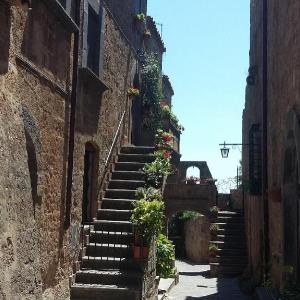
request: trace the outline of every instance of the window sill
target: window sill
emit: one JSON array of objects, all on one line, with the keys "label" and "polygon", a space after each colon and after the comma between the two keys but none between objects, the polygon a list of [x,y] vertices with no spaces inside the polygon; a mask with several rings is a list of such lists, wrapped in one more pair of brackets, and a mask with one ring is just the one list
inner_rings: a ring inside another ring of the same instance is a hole
[{"label": "window sill", "polygon": [[79,28],[78,26],[73,20],[61,4],[56,0],[43,0],[46,5],[51,9],[52,9],[54,13],[62,22],[67,28],[69,31],[74,32],[79,32]]},{"label": "window sill", "polygon": [[79,69],[79,73],[80,77],[84,82],[88,82],[91,83],[96,92],[101,93],[105,92],[106,90],[110,90],[111,88],[100,78],[93,72],[87,67],[80,67]]}]

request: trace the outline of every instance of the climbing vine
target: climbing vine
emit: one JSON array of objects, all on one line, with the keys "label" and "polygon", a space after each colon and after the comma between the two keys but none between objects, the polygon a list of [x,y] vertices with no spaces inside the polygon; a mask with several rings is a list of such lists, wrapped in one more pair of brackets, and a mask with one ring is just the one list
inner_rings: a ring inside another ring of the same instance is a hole
[{"label": "climbing vine", "polygon": [[142,69],[142,89],[141,96],[143,107],[143,119],[142,123],[143,127],[155,131],[161,127],[161,112],[160,101],[162,97],[161,82],[161,70],[159,62],[157,58],[154,54],[150,54],[146,56],[145,62]]}]

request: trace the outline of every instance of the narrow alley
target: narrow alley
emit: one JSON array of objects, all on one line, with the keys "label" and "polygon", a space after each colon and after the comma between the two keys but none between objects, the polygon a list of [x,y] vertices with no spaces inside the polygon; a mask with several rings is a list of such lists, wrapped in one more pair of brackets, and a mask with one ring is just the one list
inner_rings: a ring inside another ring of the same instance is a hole
[{"label": "narrow alley", "polygon": [[198,299],[205,300],[249,300],[253,298],[245,295],[240,291],[237,278],[222,278],[210,277],[209,266],[210,265],[196,264],[186,261],[176,261],[176,266],[179,272],[179,282],[170,292],[167,297],[168,300],[194,300]]}]

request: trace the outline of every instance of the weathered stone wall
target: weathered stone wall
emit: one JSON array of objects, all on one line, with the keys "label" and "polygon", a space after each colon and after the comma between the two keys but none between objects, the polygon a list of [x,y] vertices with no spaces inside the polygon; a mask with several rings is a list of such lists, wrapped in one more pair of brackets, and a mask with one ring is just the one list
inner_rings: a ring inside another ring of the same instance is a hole
[{"label": "weathered stone wall", "polygon": [[200,216],[194,220],[190,220],[186,221],[184,226],[185,240],[185,244],[186,254],[187,258],[193,262],[202,263],[207,263],[209,259],[209,243],[211,238],[210,233],[210,223],[208,219],[204,216]]},{"label": "weathered stone wall", "polygon": [[93,202],[97,205],[100,195],[98,191],[100,187],[99,185],[103,176],[105,162],[121,119],[123,112],[127,111],[124,123],[124,128],[121,132],[124,142],[130,142],[130,110],[132,103],[127,96],[128,88],[132,86],[136,70],[136,58],[133,50],[115,22],[110,13],[106,11],[104,20],[105,24],[103,52],[99,55],[104,55],[102,79],[107,85],[109,89],[103,93],[99,93],[89,84],[87,84],[83,81],[79,81],[77,110],[76,117],[76,126],[74,160],[73,209],[72,223],[77,224],[81,219],[81,210],[83,187],[84,161],[85,144],[90,141],[98,151],[99,160],[97,166],[95,166],[98,170],[98,178],[96,182]]},{"label": "weathered stone wall", "polygon": [[0,0],[0,18],[1,22],[0,43],[1,70],[0,75],[0,146],[2,172],[0,176],[0,225],[1,229],[0,246],[0,257],[2,262],[0,270],[0,299],[63,299],[68,297],[68,277],[71,272],[73,255],[69,240],[71,231],[63,229],[64,214],[63,214],[67,156],[69,112],[68,90],[71,79],[71,33],[67,32],[64,25],[42,1],[32,1],[33,10],[29,13],[26,5],[21,5],[21,1],[14,1],[10,7]]},{"label": "weathered stone wall", "polygon": [[[262,50],[263,40],[263,25],[262,20],[263,12],[262,1],[252,0],[250,6],[251,13],[250,16],[250,36],[249,69],[252,68],[252,72],[251,76],[253,80],[253,84],[248,84],[246,88],[246,97],[245,108],[243,114],[243,144],[249,144],[249,132],[252,125],[257,123],[261,124],[262,116],[262,82],[263,54]],[[263,201],[261,196],[250,196],[247,188],[247,184],[249,181],[249,147],[243,147],[243,179],[245,186],[245,216],[249,263],[249,271],[257,280],[261,280],[261,274],[263,266],[262,260],[263,256]]]},{"label": "weathered stone wall", "polygon": [[[269,97],[268,102],[268,122],[269,126],[268,141],[268,149],[269,161],[268,165],[269,181],[269,191],[273,191],[277,189],[283,189],[288,180],[289,175],[292,175],[292,168],[289,170],[286,164],[290,163],[285,159],[284,155],[288,155],[290,160],[295,162],[295,164],[299,164],[299,156],[295,158],[293,153],[287,154],[285,150],[289,147],[288,142],[289,135],[293,134],[297,143],[299,142],[295,129],[288,126],[289,119],[292,118],[291,111],[295,111],[295,115],[299,116],[300,94],[299,95],[300,85],[300,37],[299,39],[300,27],[299,21],[300,13],[300,5],[299,1],[284,2],[278,0],[270,3],[268,16],[269,20],[269,46],[268,55],[269,61],[268,72],[269,76],[268,93]],[[281,199],[269,198],[270,229],[270,241],[272,269],[271,268],[272,277],[278,287],[281,277],[282,265],[285,263],[283,258],[284,252],[283,243],[283,223],[288,216],[283,214],[284,202],[288,200],[288,196],[283,194]],[[295,202],[300,201],[295,193],[294,198]],[[292,227],[289,232],[292,234]],[[298,249],[298,259],[300,250]],[[288,174],[282,171],[286,170]]]},{"label": "weathered stone wall", "polygon": [[[282,273],[283,267],[286,263],[284,243],[290,238],[294,242],[297,238],[297,233],[291,226],[296,222],[297,214],[292,207],[297,207],[298,197],[291,192],[298,185],[297,175],[293,180],[295,166],[299,165],[299,157],[298,150],[299,138],[297,133],[300,99],[299,91],[300,85],[300,58],[299,54],[300,44],[299,34],[300,30],[299,18],[300,10],[300,1],[277,1],[269,1],[268,14],[268,138],[267,142],[268,148],[268,162],[269,226],[271,277],[275,285],[279,287],[282,282]],[[248,138],[247,134],[250,125],[256,122],[261,124],[262,82],[262,1],[253,1],[251,3],[251,36],[250,65],[257,65],[257,80],[254,86],[248,86],[246,93],[246,102],[243,123],[243,129],[244,143]],[[260,197],[248,197],[246,201],[246,209],[248,224],[248,236],[251,242],[249,248],[252,267],[259,266],[262,252],[261,247],[263,220],[263,205]],[[246,150],[243,154],[244,164],[244,176],[248,174],[247,161],[247,153]],[[292,222],[289,230],[283,233],[287,222]],[[295,115],[296,120],[295,124],[288,125]],[[297,256],[294,249],[292,255]]]}]

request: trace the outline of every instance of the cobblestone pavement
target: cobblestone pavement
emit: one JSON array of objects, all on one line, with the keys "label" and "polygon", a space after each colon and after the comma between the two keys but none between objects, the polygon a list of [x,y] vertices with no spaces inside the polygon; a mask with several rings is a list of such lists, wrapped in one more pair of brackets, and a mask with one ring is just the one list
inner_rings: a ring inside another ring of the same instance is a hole
[{"label": "cobblestone pavement", "polygon": [[238,286],[237,279],[233,278],[209,278],[209,266],[190,263],[182,261],[176,261],[176,265],[180,275],[178,285],[173,288],[167,298],[169,300],[194,300],[198,299],[205,300],[251,300],[252,298],[248,296],[243,295]]}]

